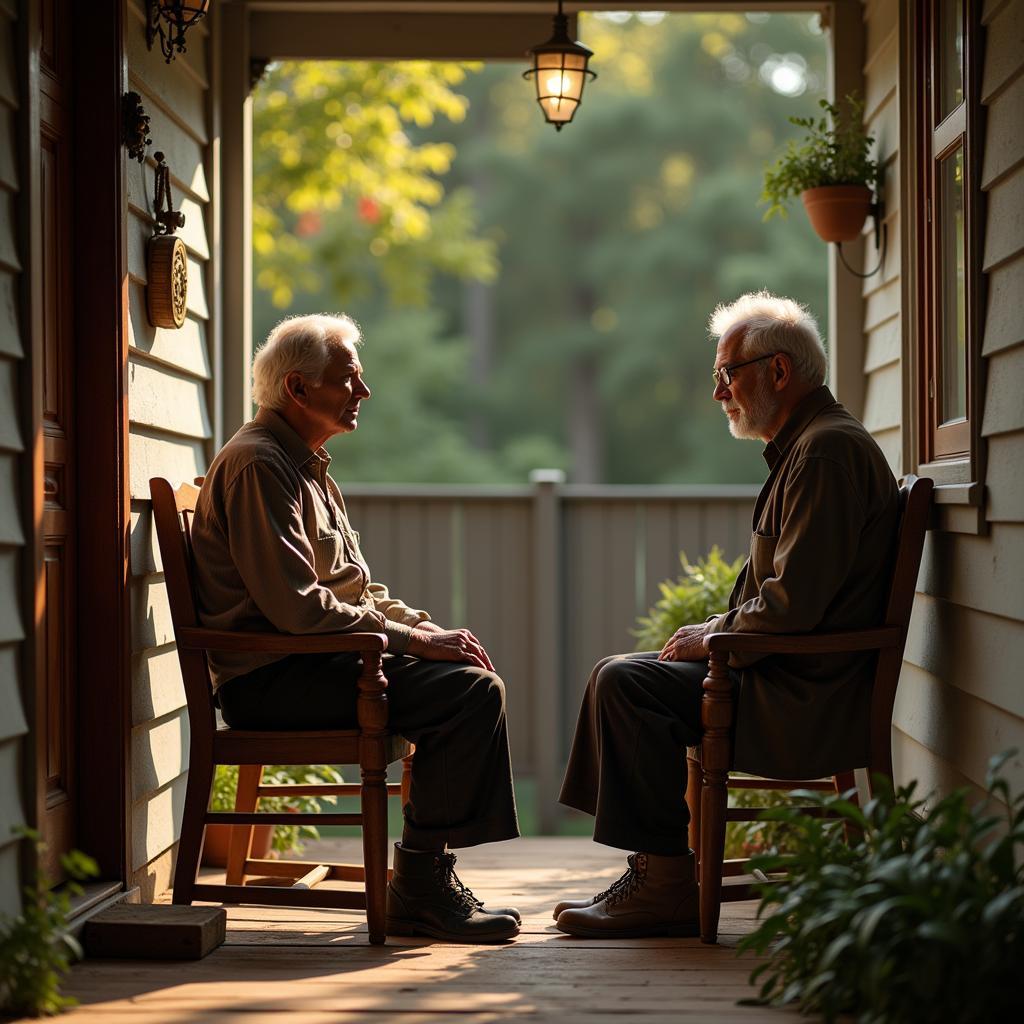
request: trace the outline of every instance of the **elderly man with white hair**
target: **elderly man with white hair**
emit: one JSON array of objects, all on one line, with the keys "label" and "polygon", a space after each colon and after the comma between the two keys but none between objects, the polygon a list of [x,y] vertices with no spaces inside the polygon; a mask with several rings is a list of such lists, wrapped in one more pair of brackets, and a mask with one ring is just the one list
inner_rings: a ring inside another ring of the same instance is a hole
[{"label": "elderly man with white hair", "polygon": [[[560,931],[587,938],[699,934],[697,887],[687,833],[685,748],[700,742],[702,685],[707,669],[703,638],[713,631],[792,633],[857,629],[881,620],[898,521],[898,492],[892,472],[874,439],[825,387],[826,355],[813,317],[797,302],[758,292],[716,309],[709,324],[717,343],[713,398],[720,403],[734,437],[763,441],[769,475],[755,503],[749,556],[722,615],[680,628],[661,651],[610,657],[596,664],[586,688],[560,800],[595,817],[594,841],[633,852],[626,871],[610,888],[590,898],[560,902],[553,911]],[[738,691],[734,768],[781,779],[864,765],[873,655],[732,657],[729,670]]]},{"label": "elderly man with white hair", "polygon": [[[253,361],[254,396],[260,411],[230,439],[211,464],[199,496],[192,531],[202,624],[217,629],[307,634],[368,630],[386,634],[389,644],[381,668],[388,679],[389,725],[415,744],[410,802],[404,807],[404,829],[387,895],[387,930],[393,934],[419,934],[457,942],[497,942],[518,934],[520,914],[513,908],[487,910],[454,874],[455,855],[446,849],[504,840],[518,836],[506,725],[504,687],[480,642],[467,629],[442,629],[423,611],[410,608],[373,579],[347,517],[341,492],[329,473],[328,438],[356,430],[361,404],[370,397],[358,355],[359,327],[347,316],[312,315],[290,318],[277,325]],[[354,726],[360,656],[350,653],[275,655],[211,652],[210,661],[217,701],[231,727],[262,730],[312,730]]]}]

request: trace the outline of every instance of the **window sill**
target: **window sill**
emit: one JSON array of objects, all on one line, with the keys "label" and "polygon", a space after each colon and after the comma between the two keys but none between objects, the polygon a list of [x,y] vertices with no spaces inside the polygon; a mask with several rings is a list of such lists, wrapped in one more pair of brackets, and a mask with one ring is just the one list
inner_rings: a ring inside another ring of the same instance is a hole
[{"label": "window sill", "polygon": [[960,459],[955,461],[938,461],[921,464],[916,471],[917,476],[931,478],[935,484],[937,493],[939,488],[948,485],[972,485],[973,472],[970,459]]},{"label": "window sill", "polygon": [[935,487],[933,494],[933,506],[929,528],[945,533],[954,533],[977,536],[985,534],[987,530],[984,512],[984,486],[977,483],[967,484],[942,484]]}]

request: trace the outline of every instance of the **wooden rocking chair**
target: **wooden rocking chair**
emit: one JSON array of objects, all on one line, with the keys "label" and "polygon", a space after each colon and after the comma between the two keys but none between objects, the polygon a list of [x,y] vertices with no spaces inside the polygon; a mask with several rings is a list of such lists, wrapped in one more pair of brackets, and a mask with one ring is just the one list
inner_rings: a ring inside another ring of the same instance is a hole
[{"label": "wooden rocking chair", "polygon": [[[689,842],[697,857],[700,892],[700,922],[702,942],[716,943],[721,902],[753,898],[756,892],[739,878],[749,870],[747,859],[724,860],[725,828],[727,821],[757,821],[758,808],[727,808],[728,789],[803,789],[844,791],[854,786],[854,772],[845,766],[830,779],[780,780],[730,776],[733,755],[731,733],[734,711],[728,661],[730,652],[777,654],[817,654],[879,651],[871,699],[869,751],[868,771],[892,778],[891,721],[928,520],[933,481],[909,475],[900,488],[900,526],[885,619],[879,628],[828,634],[787,635],[746,633],[715,633],[704,639],[709,655],[709,670],[703,685],[701,745],[688,751],[687,802],[691,816]],[[737,883],[723,885],[723,875]]]},{"label": "wooden rocking chair", "polygon": [[[295,636],[272,633],[234,633],[201,628],[196,608],[190,529],[199,489],[185,483],[176,492],[164,478],[150,480],[153,514],[160,548],[186,696],[191,735],[187,789],[173,888],[173,903],[212,902],[366,909],[370,943],[384,943],[387,870],[387,796],[408,797],[411,744],[388,729],[387,682],[379,666],[388,640],[378,633],[348,633]],[[363,668],[358,684],[357,729],[292,732],[217,728],[207,656],[210,650],[287,654],[353,651],[361,655]],[[253,831],[254,825],[352,825],[362,827],[364,864],[321,864],[299,861],[253,859],[249,856]],[[360,784],[261,785],[263,764],[359,764]],[[272,813],[256,811],[261,796],[360,796],[359,813]],[[208,824],[234,825],[225,885],[196,881],[205,830]],[[241,766],[235,812],[213,812],[208,809],[215,767],[220,764]],[[385,783],[388,763],[405,758],[402,785]],[[324,880],[364,882],[365,890],[314,889]],[[250,874],[282,878],[281,885],[244,884]]]}]

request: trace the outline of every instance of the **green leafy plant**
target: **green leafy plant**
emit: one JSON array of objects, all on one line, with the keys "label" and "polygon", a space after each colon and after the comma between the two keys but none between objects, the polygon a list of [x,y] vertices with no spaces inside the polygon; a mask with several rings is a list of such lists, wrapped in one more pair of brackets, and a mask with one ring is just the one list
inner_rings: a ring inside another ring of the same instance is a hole
[{"label": "green leafy plant", "polygon": [[833,185],[863,185],[875,190],[879,179],[880,164],[869,155],[874,138],[863,129],[864,103],[851,93],[841,107],[824,100],[819,101],[826,115],[818,119],[793,117],[789,119],[791,123],[806,130],[806,135],[800,143],[790,140],[784,153],[774,165],[765,170],[761,202],[769,204],[764,220],[778,214],[786,216],[785,203],[807,189]]},{"label": "green leafy plant", "polygon": [[[780,853],[789,852],[789,840],[790,830],[786,821],[762,820],[748,822],[731,822],[726,825],[725,858],[749,858],[771,852]],[[782,790],[729,789],[728,806],[740,808],[769,808],[798,805],[803,802],[794,799],[792,793]],[[836,827],[836,823],[830,821],[825,827]]]},{"label": "green leafy plant", "polygon": [[[262,783],[268,785],[293,783],[307,785],[322,783],[340,784],[345,780],[336,767],[327,765],[301,766],[267,765],[264,770]],[[338,798],[331,796],[322,797],[281,795],[283,796],[261,797],[258,807],[259,811],[319,813],[323,802],[335,805]],[[210,807],[214,811],[233,810],[238,782],[238,765],[218,765],[214,777]],[[314,825],[278,826],[274,827],[273,850],[280,852],[291,851],[302,852],[302,840],[317,840],[321,835]]]},{"label": "green leafy plant", "polygon": [[637,650],[658,650],[683,625],[701,623],[711,616],[726,611],[729,595],[744,561],[743,556],[731,563],[723,558],[721,550],[715,545],[705,559],[699,559],[695,565],[688,562],[684,552],[679,555],[684,574],[674,581],[666,580],[659,584],[661,597],[649,611],[648,616],[638,617],[637,626],[632,632],[637,639]]},{"label": "green leafy plant", "polygon": [[[6,1016],[47,1016],[56,1014],[77,1003],[75,999],[61,995],[59,988],[62,976],[69,969],[71,962],[82,957],[82,950],[68,926],[71,899],[83,891],[78,881],[98,874],[98,867],[93,859],[77,850],[60,856],[62,868],[71,880],[56,891],[52,882],[42,871],[37,872],[34,883],[23,888],[23,911],[16,917],[0,916],[0,1007]],[[25,827],[13,830],[35,844],[37,855],[46,848],[38,833]]]},{"label": "green leafy plant", "polygon": [[885,778],[875,777],[876,796],[861,809],[845,797],[798,791],[801,798],[834,815],[847,826],[850,843],[819,819],[801,818],[794,810],[770,809],[764,817],[788,824],[791,852],[754,858],[754,865],[765,872],[788,870],[788,877],[762,889],[761,925],[739,945],[770,957],[752,973],[752,983],[762,978],[761,1001],[782,1004],[797,1001],[804,1012],[821,1014],[830,1023],[843,1013],[855,1013],[860,1024],[956,1021],[961,1024],[1020,1019],[1024,1013],[1024,992],[1018,982],[1024,951],[1024,793],[1013,797],[1000,769],[1016,750],[992,758],[987,779],[987,799],[973,804],[966,789],[957,790],[930,805],[914,796],[916,783],[894,790]]}]

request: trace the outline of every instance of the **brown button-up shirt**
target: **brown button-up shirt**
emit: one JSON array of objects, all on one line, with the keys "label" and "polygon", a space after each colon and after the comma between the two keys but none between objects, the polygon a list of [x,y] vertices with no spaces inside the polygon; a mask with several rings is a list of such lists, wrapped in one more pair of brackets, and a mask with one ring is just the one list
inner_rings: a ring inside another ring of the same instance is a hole
[{"label": "brown button-up shirt", "polygon": [[[192,528],[200,618],[205,627],[236,631],[274,631],[291,634],[368,631],[386,633],[390,653],[405,652],[413,626],[430,618],[426,612],[412,609],[389,595],[386,587],[373,581],[349,522],[340,490],[329,474],[330,457],[323,448],[311,451],[278,413],[263,408],[229,440],[212,463],[199,496]],[[280,655],[210,652],[210,664],[215,689],[228,680],[280,659]]]},{"label": "brown button-up shirt", "polygon": [[[804,399],[763,453],[771,471],[755,503],[750,554],[730,597],[729,611],[709,622],[712,632],[804,633],[840,631],[880,625],[889,588],[898,523],[898,489],[882,451],[864,427],[822,386]],[[741,671],[734,764],[737,769],[784,778],[811,777],[866,764],[872,676],[876,655],[732,656],[731,665]]]}]

